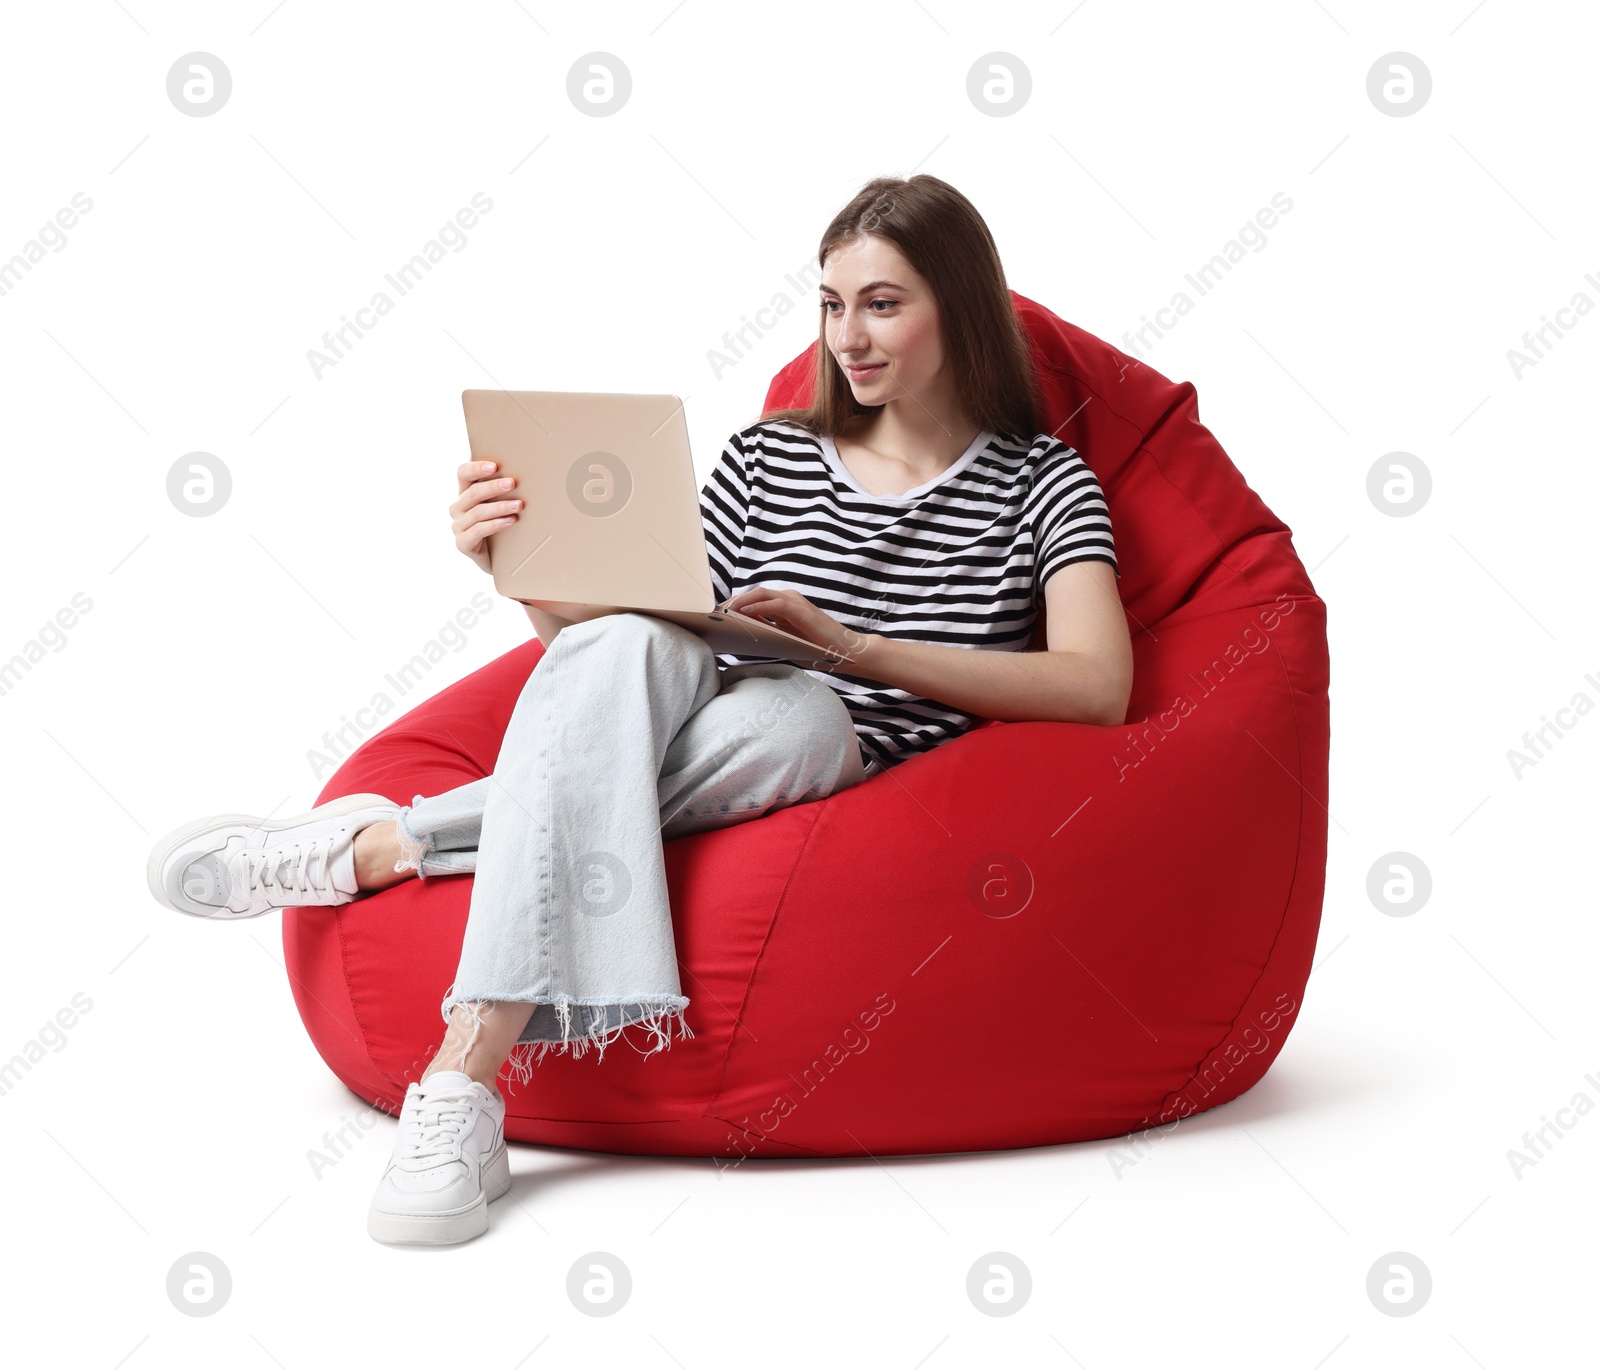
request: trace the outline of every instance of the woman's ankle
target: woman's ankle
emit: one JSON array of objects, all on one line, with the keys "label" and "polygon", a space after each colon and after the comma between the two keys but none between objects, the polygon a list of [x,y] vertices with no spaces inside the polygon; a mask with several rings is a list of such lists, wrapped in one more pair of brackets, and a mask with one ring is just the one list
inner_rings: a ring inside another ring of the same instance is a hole
[{"label": "woman's ankle", "polygon": [[498,1075],[536,1006],[529,1002],[493,1001],[483,1002],[459,1001],[452,1007],[445,1035],[440,1047],[422,1075],[423,1081],[441,1070],[462,1072],[496,1092]]},{"label": "woman's ankle", "polygon": [[402,854],[397,825],[393,822],[379,822],[360,829],[353,838],[353,857],[358,890],[364,892],[377,891],[394,885],[418,873],[415,869],[395,870]]}]

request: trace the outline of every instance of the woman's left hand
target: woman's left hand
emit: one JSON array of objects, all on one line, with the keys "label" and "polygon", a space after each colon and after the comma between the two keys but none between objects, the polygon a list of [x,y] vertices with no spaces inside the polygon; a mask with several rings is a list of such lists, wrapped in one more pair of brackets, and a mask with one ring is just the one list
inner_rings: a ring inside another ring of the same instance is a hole
[{"label": "woman's left hand", "polygon": [[873,636],[847,627],[812,603],[797,591],[783,589],[769,589],[757,586],[737,593],[718,607],[762,619],[781,629],[801,637],[840,656],[858,657]]}]

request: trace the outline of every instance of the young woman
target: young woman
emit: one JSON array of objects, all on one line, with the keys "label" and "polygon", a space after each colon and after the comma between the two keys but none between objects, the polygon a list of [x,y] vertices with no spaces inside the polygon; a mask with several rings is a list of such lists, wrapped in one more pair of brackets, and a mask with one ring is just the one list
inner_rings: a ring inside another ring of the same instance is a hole
[{"label": "young woman", "polygon": [[[620,613],[564,627],[528,609],[546,651],[518,699],[492,777],[404,806],[373,794],[340,799],[281,822],[231,814],[189,824],[158,843],[149,863],[151,891],[170,908],[206,918],[252,917],[276,908],[342,904],[406,879],[476,874],[460,965],[441,1006],[446,1028],[441,1049],[404,1099],[396,1148],[369,1210],[369,1233],[385,1242],[455,1243],[487,1230],[488,1203],[510,1189],[499,1073],[508,1063],[523,1082],[548,1049],[580,1054],[642,1024],[660,1049],[686,1035],[661,843],[829,796],[958,736],[982,718],[1121,724],[1131,691],[1132,658],[1106,502],[1096,478],[1074,450],[1041,431],[1031,358],[990,232],[969,200],[941,180],[924,175],[870,181],[830,223],[820,243],[820,340],[812,406],[773,414],[731,436],[701,494],[702,516],[719,600],[852,658],[827,671],[718,653],[686,629],[642,613]],[[524,504],[491,461],[461,466],[453,518],[457,547],[487,570],[487,538],[516,520]],[[1048,651],[1025,652],[1041,608],[1047,610]]]}]

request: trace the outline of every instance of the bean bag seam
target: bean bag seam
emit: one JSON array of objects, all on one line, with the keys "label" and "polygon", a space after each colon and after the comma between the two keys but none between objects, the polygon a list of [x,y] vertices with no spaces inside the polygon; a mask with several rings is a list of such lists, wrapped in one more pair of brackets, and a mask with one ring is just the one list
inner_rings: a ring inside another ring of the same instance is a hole
[{"label": "bean bag seam", "polygon": [[389,1073],[378,1064],[372,1052],[367,1032],[358,1007],[355,994],[350,988],[350,965],[347,955],[343,919],[334,914],[335,932],[339,950],[341,975],[346,985],[350,1003],[352,1018],[360,1035],[360,1044],[373,1070],[380,1080],[386,1081],[391,1089],[397,1088],[397,1083]]},{"label": "bean bag seam", "polygon": [[[351,1017],[360,1035],[356,1035],[328,1005],[315,995],[301,978],[295,974],[290,964],[289,925],[287,915],[280,923],[280,935],[284,948],[284,967],[291,984],[291,989],[297,1011],[309,1035],[313,1032],[294,990],[298,989],[361,1048],[366,1063],[374,1072],[379,1083],[389,1082],[389,1077],[376,1066],[366,1039],[365,1029],[356,1016],[354,996],[350,989],[347,964],[341,940],[340,954],[340,983],[351,1009]],[[338,1068],[327,1062],[336,1077],[356,1096],[374,1102]],[[306,909],[290,909],[285,914],[306,915]],[[321,1055],[322,1049],[313,1033],[312,1040]],[[336,919],[335,933],[340,932]]]},{"label": "bean bag seam", "polygon": [[1307,790],[1303,779],[1304,743],[1301,715],[1294,686],[1280,651],[1274,645],[1274,657],[1278,660],[1287,691],[1289,705],[1294,722],[1293,735],[1297,748],[1297,773],[1295,777],[1299,794],[1299,810],[1294,861],[1284,903],[1273,939],[1258,975],[1243,995],[1233,1018],[1217,1041],[1203,1052],[1188,1078],[1164,1100],[1157,1118],[1164,1117],[1176,1099],[1194,1084],[1206,1064],[1233,1035],[1248,1004],[1273,964],[1296,894],[1305,846],[1304,835]]},{"label": "bean bag seam", "polygon": [[724,1124],[731,1130],[740,1132],[757,1137],[767,1144],[786,1148],[801,1153],[807,1157],[826,1157],[830,1154],[796,1144],[780,1141],[761,1132],[756,1128],[743,1123],[735,1123],[730,1120],[708,1112],[705,1117]]},{"label": "bean bag seam", "polygon": [[[1129,453],[1129,459],[1136,457],[1145,444],[1150,433],[1167,420],[1182,396],[1159,415],[1148,428],[1110,404],[1099,390],[1075,371],[1041,354],[1036,354],[1036,365],[1072,382],[1092,399],[1098,401],[1111,416],[1134,431],[1135,439]],[[1193,388],[1190,382],[1168,382],[1175,385]],[[1108,494],[1111,487],[1102,485]],[[1090,459],[1080,452],[1086,462]]]},{"label": "bean bag seam", "polygon": [[[1293,682],[1279,645],[1274,640],[1271,647],[1286,686],[1297,751],[1296,783],[1299,789],[1299,817],[1294,861],[1285,900],[1271,944],[1260,971],[1243,996],[1233,1019],[1217,1042],[1201,1054],[1189,1077],[1163,1101],[1162,1114],[1197,1080],[1204,1065],[1233,1034],[1248,1003],[1272,966],[1295,895],[1305,846],[1306,791],[1304,781],[1304,728]],[[1212,522],[1184,488],[1172,479],[1147,439],[1170,420],[1179,407],[1190,405],[1197,394],[1191,382],[1174,382],[1181,388],[1171,404],[1161,413],[1139,440],[1128,462],[1147,454],[1157,475],[1183,500],[1212,536],[1217,550],[1212,565],[1220,565],[1229,575],[1243,582],[1255,596],[1262,593],[1252,575],[1226,561],[1227,552],[1254,537],[1281,531],[1290,534],[1292,550],[1292,530],[1275,514],[1272,527],[1257,529],[1225,545]],[[1138,429],[1137,424],[1109,403],[1099,391],[1078,374],[1046,357],[1039,361],[1056,375],[1069,378],[1083,391],[1100,402],[1113,417]],[[1311,594],[1292,598],[1327,606],[1311,587]],[[1302,561],[1301,574],[1311,586]],[[1168,619],[1183,606],[1175,604]],[[1240,481],[1250,488],[1239,471]]]},{"label": "bean bag seam", "polygon": [[[1182,617],[1175,611],[1158,622],[1157,627],[1187,627],[1204,622],[1206,618],[1237,616],[1276,606],[1285,600],[1293,602],[1296,606],[1315,605],[1326,611],[1326,605],[1317,594],[1301,595],[1280,595],[1271,600],[1248,604],[1234,604],[1207,609],[1203,612]],[[1281,656],[1274,645],[1274,655]],[[1281,616],[1289,617],[1287,612]]]},{"label": "bean bag seam", "polygon": [[[1181,392],[1141,435],[1116,480],[1103,486],[1109,510],[1113,490],[1122,484],[1126,472],[1141,455],[1148,457],[1156,473],[1203,525],[1213,540],[1214,554],[1205,572],[1217,565],[1248,587],[1257,605],[1276,602],[1278,594],[1269,599],[1260,598],[1264,593],[1251,573],[1232,564],[1227,558],[1230,552],[1257,537],[1279,533],[1287,534],[1291,541],[1291,550],[1310,593],[1308,598],[1317,598],[1303,564],[1292,546],[1292,529],[1277,515],[1267,508],[1236,466],[1232,466],[1245,489],[1255,498],[1271,521],[1255,527],[1226,543],[1207,514],[1184,487],[1172,479],[1166,470],[1161,457],[1151,445],[1148,438],[1171,420],[1178,408],[1191,404],[1197,393],[1191,382],[1173,382]],[[1069,379],[1094,400],[1098,400],[1113,417],[1138,431],[1140,425],[1107,402],[1102,394],[1075,372],[1044,358],[1040,363],[1055,374]],[[1191,586],[1184,599],[1173,606],[1161,621],[1171,618],[1189,602],[1195,588]],[[1203,571],[1196,583],[1206,575]],[[1194,422],[1200,423],[1196,412]]]},{"label": "bean bag seam", "polygon": [[[1208,516],[1196,503],[1188,492],[1167,474],[1159,457],[1149,443],[1151,436],[1169,423],[1180,408],[1191,405],[1198,395],[1191,381],[1169,382],[1178,388],[1171,402],[1146,428],[1111,404],[1102,393],[1078,373],[1047,358],[1040,363],[1059,376],[1070,379],[1083,392],[1102,404],[1111,416],[1133,429],[1137,435],[1135,443],[1114,484],[1103,487],[1108,497],[1115,485],[1120,485],[1132,463],[1141,455],[1147,455],[1160,476],[1204,525],[1212,537],[1218,559],[1226,549],[1222,538]],[[1230,566],[1229,570],[1238,575],[1242,574]],[[1249,488],[1239,471],[1239,479]],[[1195,423],[1200,423],[1196,412]]]},{"label": "bean bag seam", "polygon": [[821,816],[820,810],[830,801],[825,799],[812,802],[819,811],[812,821],[803,841],[798,849],[779,896],[774,905],[762,944],[753,963],[738,1012],[733,1022],[730,1038],[719,1072],[716,1088],[702,1116],[715,1116],[709,1111],[718,1106],[724,1089],[731,1056],[757,976],[773,936],[780,913],[792,887],[796,873],[815,833]]},{"label": "bean bag seam", "polygon": [[[1198,1078],[1203,1066],[1237,1030],[1241,1015],[1273,964],[1296,892],[1305,845],[1304,833],[1306,794],[1303,777],[1304,727],[1293,681],[1276,641],[1271,646],[1286,686],[1297,751],[1297,781],[1300,807],[1294,863],[1285,899],[1272,942],[1259,973],[1244,994],[1232,1020],[1217,1042],[1201,1054],[1189,1077],[1163,1101],[1160,1117]],[[1248,586],[1252,594],[1262,594],[1251,574],[1227,562],[1227,552],[1253,537],[1281,531],[1293,535],[1284,520],[1273,514],[1274,526],[1255,529],[1225,545],[1212,522],[1184,488],[1172,479],[1148,441],[1151,434],[1170,421],[1179,406],[1191,404],[1197,393],[1191,382],[1175,382],[1180,388],[1173,401],[1143,433],[1123,470],[1142,454],[1148,456],[1157,475],[1183,500],[1212,536],[1216,549],[1213,565],[1221,565],[1226,572]],[[1103,404],[1108,413],[1138,430],[1139,425],[1111,404],[1077,372],[1041,355],[1037,361],[1050,371],[1075,383],[1080,389]],[[1292,596],[1298,601],[1325,604],[1311,587],[1311,594]],[[1181,610],[1182,603],[1174,606],[1167,618]],[[1311,584],[1301,562],[1301,575]],[[1107,487],[1108,504],[1112,486]]]}]

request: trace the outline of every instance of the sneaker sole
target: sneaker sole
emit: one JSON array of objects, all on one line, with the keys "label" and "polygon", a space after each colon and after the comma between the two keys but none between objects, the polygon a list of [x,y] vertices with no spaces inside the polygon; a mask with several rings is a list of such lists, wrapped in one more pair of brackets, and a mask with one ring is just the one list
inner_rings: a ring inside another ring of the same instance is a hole
[{"label": "sneaker sole", "polygon": [[397,1213],[379,1209],[375,1202],[369,1210],[367,1228],[369,1235],[377,1241],[394,1245],[447,1245],[467,1241],[482,1235],[490,1226],[488,1204],[509,1193],[511,1186],[508,1150],[503,1142],[501,1148],[485,1162],[483,1170],[483,1191],[474,1202],[460,1209],[433,1213]]},{"label": "sneaker sole", "polygon": [[254,815],[232,814],[217,815],[189,823],[169,833],[157,843],[147,864],[147,884],[154,898],[163,906],[185,915],[216,921],[226,921],[259,916],[255,914],[239,914],[228,911],[188,909],[170,900],[163,886],[162,873],[175,848],[210,829],[225,826],[243,826],[270,831],[277,831],[320,818],[330,818],[376,806],[397,806],[383,795],[361,794],[337,799],[310,812],[278,820],[264,819]]}]

